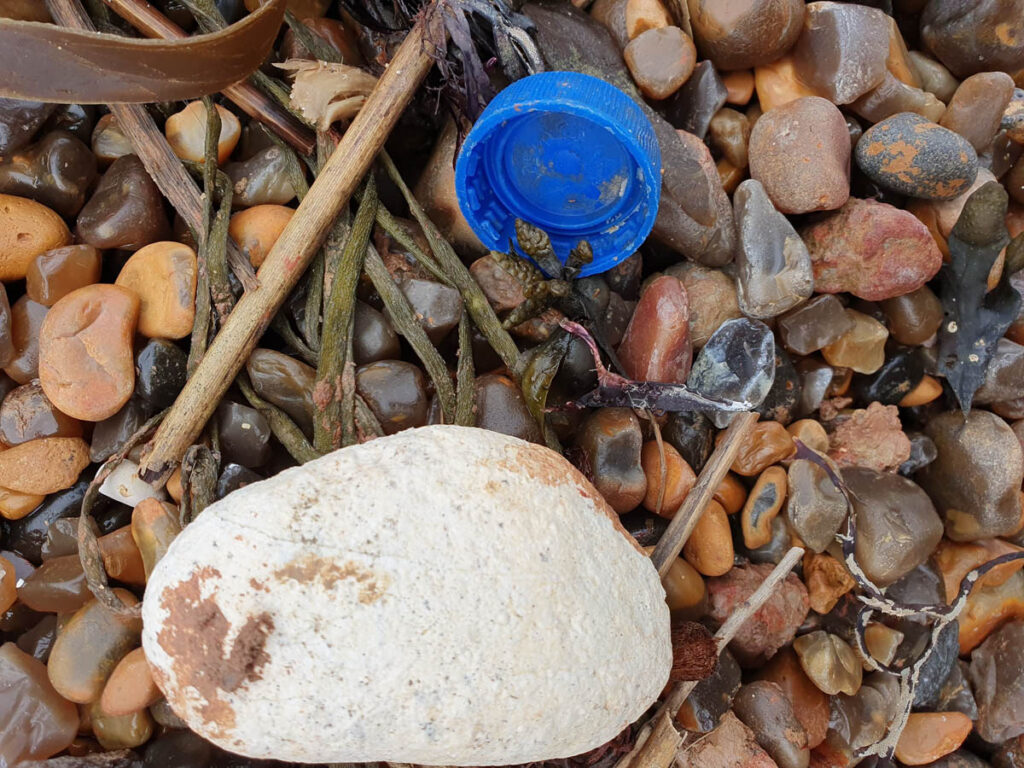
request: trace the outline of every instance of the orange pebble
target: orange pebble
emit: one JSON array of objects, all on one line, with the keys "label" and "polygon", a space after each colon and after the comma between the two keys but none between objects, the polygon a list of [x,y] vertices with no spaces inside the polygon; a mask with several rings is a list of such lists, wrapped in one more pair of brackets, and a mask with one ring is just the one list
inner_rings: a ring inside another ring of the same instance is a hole
[{"label": "orange pebble", "polygon": [[175,503],[180,503],[182,498],[183,492],[181,477],[181,471],[180,466],[173,471],[168,479],[165,488]]},{"label": "orange pebble", "polygon": [[705,576],[722,576],[732,568],[734,560],[734,548],[729,521],[724,509],[720,504],[712,500],[698,521],[690,537],[683,548],[683,556],[698,572]]},{"label": "orange pebble", "polygon": [[673,517],[696,482],[696,474],[685,460],[671,444],[664,442],[664,485],[662,471],[661,452],[657,441],[649,441],[643,445],[641,453],[641,465],[647,478],[647,491],[642,503],[645,509],[667,518]]},{"label": "orange pebble", "polygon": [[231,216],[229,227],[229,234],[257,268],[261,265],[294,214],[295,210],[286,206],[273,204],[261,204],[238,212]]},{"label": "orange pebble", "polygon": [[114,669],[106,683],[100,701],[100,707],[104,714],[115,716],[131,715],[149,706],[159,699],[162,695],[153,680],[143,649],[137,648],[124,656]]},{"label": "orange pebble", "polygon": [[734,473],[727,472],[713,495],[713,499],[721,505],[729,515],[735,514],[743,508],[747,498],[747,490]]},{"label": "orange pebble", "polygon": [[722,80],[727,92],[726,103],[737,105],[745,105],[752,99],[755,84],[754,75],[751,70],[738,70],[722,74]]},{"label": "orange pebble", "polygon": [[915,712],[910,715],[895,749],[895,756],[902,764],[915,766],[928,764],[958,749],[972,730],[972,722],[968,716],[959,712]]},{"label": "orange pebble", "polygon": [[[743,442],[730,469],[735,473],[748,477],[757,476],[768,467],[790,457],[795,451],[795,445],[792,437],[780,423],[773,421],[766,421],[755,424]],[[723,430],[715,441],[720,443],[725,434]]]},{"label": "orange pebble", "polygon": [[26,516],[45,500],[45,496],[15,492],[9,489],[0,487],[0,516],[9,520],[17,520]]},{"label": "orange pebble", "polygon": [[899,405],[903,407],[911,407],[923,405],[933,401],[941,395],[942,391],[942,385],[938,380],[929,375],[925,374],[919,384],[910,391],[900,400]]},{"label": "orange pebble", "polygon": [[17,598],[17,579],[14,566],[10,561],[3,557],[0,557],[0,612],[5,612],[14,604]]},{"label": "orange pebble", "polygon": [[98,542],[105,569],[111,577],[125,583],[141,586],[146,583],[145,570],[141,554],[132,536],[131,526],[128,525],[99,538]]}]

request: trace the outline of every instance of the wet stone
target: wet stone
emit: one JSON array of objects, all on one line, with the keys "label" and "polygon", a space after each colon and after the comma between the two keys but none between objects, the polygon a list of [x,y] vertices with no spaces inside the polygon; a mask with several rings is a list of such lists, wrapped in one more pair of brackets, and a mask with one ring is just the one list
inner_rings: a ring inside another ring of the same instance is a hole
[{"label": "wet stone", "polygon": [[793,100],[762,115],[752,128],[749,145],[750,176],[762,184],[777,209],[786,214],[837,209],[848,200],[850,187],[849,165],[851,148],[849,132],[841,112],[826,100],[813,95]]},{"label": "wet stone", "polygon": [[542,442],[542,436],[536,420],[531,414],[519,387],[510,377],[497,374],[486,374],[475,378],[474,387],[476,426],[485,429],[520,438],[532,442]]},{"label": "wet stone", "polygon": [[[205,104],[201,101],[194,101],[181,110],[168,117],[164,129],[168,143],[175,154],[183,160],[203,163],[205,158],[205,141],[208,119]],[[226,161],[239,141],[241,130],[240,122],[234,114],[220,105],[214,105],[221,122],[217,145],[217,162],[222,164]]]},{"label": "wet stone", "polygon": [[[12,312],[7,295],[6,288],[0,285],[0,368],[9,365],[15,354],[15,349],[12,324],[13,324]],[[14,386],[14,382],[4,374],[0,379],[0,389],[4,394]]]},{"label": "wet stone", "polygon": [[[772,421],[763,421],[754,425],[748,433],[746,440],[742,443],[730,468],[734,472],[745,477],[757,476],[770,466],[790,457],[796,451],[792,437],[782,424]],[[718,433],[717,442],[721,442],[723,433]]]},{"label": "wet stone", "polygon": [[226,163],[223,169],[233,183],[233,192],[232,205],[237,208],[246,208],[263,204],[274,204],[285,205],[296,196],[288,177],[288,159],[284,152],[275,145],[261,150],[251,157],[243,161]]},{"label": "wet stone", "polygon": [[256,349],[249,357],[246,368],[254,389],[258,395],[285,411],[307,435],[312,435],[313,411],[312,393],[315,382],[315,370],[304,363],[277,351],[266,349]]},{"label": "wet stone", "polygon": [[16,641],[18,646],[21,650],[44,664],[47,662],[56,636],[58,618],[54,615],[48,615],[33,627],[20,635]]},{"label": "wet stone", "polygon": [[724,158],[737,168],[746,168],[748,164],[748,145],[752,124],[743,113],[729,108],[721,108],[709,122],[709,139],[711,146],[718,150]]},{"label": "wet stone", "polygon": [[938,272],[942,262],[941,254],[926,226],[910,213],[873,200],[852,199],[835,214],[802,230],[801,234],[808,249],[813,267],[815,290],[821,293],[848,292],[866,300],[875,301],[897,297],[920,288]]},{"label": "wet stone", "polygon": [[[954,621],[940,633],[934,649],[922,666],[918,684],[915,688],[914,707],[931,708],[935,706],[942,687],[957,664],[957,657],[960,651],[958,622]],[[925,642],[929,633],[921,632],[921,643]]]},{"label": "wet stone", "polygon": [[78,731],[79,719],[76,707],[58,694],[48,679],[46,666],[22,651],[13,643],[8,642],[0,646],[0,688],[3,692],[0,702],[0,759],[5,765],[16,765],[25,760],[41,760],[61,752],[71,744]]},{"label": "wet stone", "polygon": [[356,385],[358,393],[363,397],[380,422],[386,434],[393,434],[401,430],[426,425],[427,419],[428,401],[425,378],[420,368],[407,362],[392,360],[385,360],[361,366],[356,370]]},{"label": "wet stone", "polygon": [[21,149],[30,143],[38,130],[57,107],[53,104],[7,98],[0,98],[0,156],[6,156]]},{"label": "wet stone", "polygon": [[357,301],[354,315],[353,354],[356,364],[360,365],[386,359],[393,359],[399,357],[400,349],[398,337],[384,315],[365,303]]},{"label": "wet stone", "polygon": [[947,200],[957,197],[971,185],[977,173],[978,164],[975,150],[965,138],[916,114],[907,112],[894,115],[876,124],[866,131],[856,147],[855,158],[860,169],[872,180],[884,187],[908,196],[933,200]]},{"label": "wet stone", "polygon": [[975,394],[973,402],[979,405],[1018,399],[1024,396],[1024,347],[1006,338],[1002,338],[998,340],[995,352],[990,360],[985,375],[985,381]]},{"label": "wet stone", "polygon": [[707,132],[711,119],[725,104],[727,93],[718,71],[707,61],[703,61],[696,65],[686,82],[666,103],[666,117],[672,125],[703,140]]},{"label": "wet stone", "polygon": [[87,143],[94,126],[96,115],[96,108],[89,105],[68,104],[64,105],[58,105],[56,110],[49,116],[43,127],[43,131],[63,130]]},{"label": "wet stone", "polygon": [[801,387],[800,378],[790,357],[782,347],[775,344],[775,372],[772,386],[768,394],[756,410],[762,419],[773,420],[785,425],[789,423],[798,410],[801,397]]},{"label": "wet stone", "polygon": [[905,477],[864,468],[843,469],[842,476],[850,491],[857,524],[855,557],[868,577],[876,584],[884,587],[896,581],[926,560],[942,537],[941,521],[930,499],[920,487]]},{"label": "wet stone", "polygon": [[920,432],[906,432],[907,436],[910,441],[911,449],[910,455],[899,467],[899,473],[905,476],[910,476],[934,461],[937,456],[937,448],[933,440],[925,434]]},{"label": "wet stone", "polygon": [[787,498],[785,515],[790,525],[806,546],[815,552],[822,552],[832,544],[835,536],[846,517],[848,508],[846,500],[824,469],[813,462],[805,459],[794,460],[788,469]]},{"label": "wet stone", "polygon": [[722,576],[732,568],[734,561],[734,546],[728,516],[718,502],[711,501],[701,515],[683,549],[683,557],[699,572],[705,576]]},{"label": "wet stone", "polygon": [[0,192],[32,199],[50,208],[65,217],[74,216],[83,206],[90,186],[97,176],[96,161],[89,147],[77,138],[65,131],[54,131],[47,134],[38,142],[10,155],[4,154],[0,164]]},{"label": "wet stone", "polygon": [[722,77],[727,90],[727,103],[739,106],[744,106],[752,99],[754,88],[754,80],[753,73],[749,70],[739,70],[725,73]]},{"label": "wet stone", "polygon": [[957,89],[940,121],[940,125],[963,136],[978,153],[983,153],[990,147],[1002,121],[1003,113],[1009,103],[1014,91],[1014,79],[1004,72],[983,72],[971,76],[964,80]]},{"label": "wet stone", "polygon": [[217,482],[216,491],[216,498],[222,499],[237,490],[253,483],[263,480],[263,476],[239,464],[227,463],[223,468]]},{"label": "wet stone", "polygon": [[690,466],[670,443],[663,442],[661,449],[657,441],[649,441],[643,444],[641,455],[641,463],[647,479],[647,490],[643,502],[645,509],[668,518],[673,517],[696,482],[696,475]]},{"label": "wet stone", "polygon": [[890,333],[894,340],[904,345],[918,345],[924,343],[936,333],[943,319],[943,313],[940,301],[927,286],[922,286],[914,291],[881,301],[878,306],[886,316]]},{"label": "wet stone", "polygon": [[736,281],[720,270],[707,267],[693,262],[684,261],[667,268],[666,274],[678,278],[683,284],[688,299],[689,313],[689,332],[692,346],[697,349],[705,345],[713,333],[725,322],[742,316],[738,303]]},{"label": "wet stone", "polygon": [[808,768],[810,756],[807,741],[807,733],[796,716],[792,704],[778,684],[764,680],[749,683],[741,687],[735,698],[733,708],[734,714],[752,730],[759,744],[765,749],[780,768]]},{"label": "wet stone", "polygon": [[755,2],[751,0],[724,5],[713,0],[692,0],[689,4],[690,19],[702,58],[708,58],[719,70],[733,70],[746,69],[774,61],[793,45],[800,33],[804,12],[803,3],[793,0],[774,0],[770,2]]},{"label": "wet stone", "polygon": [[181,348],[166,339],[149,339],[135,354],[135,368],[136,380],[135,395],[143,401],[150,409],[157,411],[170,406],[186,382],[187,356]]},{"label": "wet stone", "polygon": [[39,375],[43,390],[56,407],[70,416],[87,421],[100,421],[116,413],[129,399],[135,386],[132,346],[139,310],[139,299],[133,292],[120,286],[97,284],[75,290],[56,303],[47,315],[39,331]]},{"label": "wet stone", "polygon": [[684,383],[690,371],[692,355],[689,333],[689,309],[686,291],[681,281],[669,275],[663,275],[650,283],[642,294],[617,351],[627,376],[636,380],[676,383]]},{"label": "wet stone", "polygon": [[170,226],[164,209],[162,196],[137,156],[127,155],[114,161],[101,178],[92,195],[77,217],[76,234],[81,241],[101,249],[118,248],[136,250],[150,243],[166,239],[170,233]]},{"label": "wet stone", "polygon": [[271,434],[270,425],[258,410],[236,403],[224,401],[217,408],[216,416],[223,458],[227,461],[234,462],[247,467],[260,467],[270,458],[271,448],[270,442]]},{"label": "wet stone", "polygon": [[806,733],[808,746],[813,749],[825,739],[829,718],[829,706],[827,697],[807,676],[801,667],[798,658],[790,647],[779,652],[763,667],[756,672],[757,679],[771,682],[778,685],[784,696],[788,699],[790,707]]},{"label": "wet stone", "polygon": [[232,215],[229,226],[229,234],[256,268],[260,267],[296,210],[280,205],[271,205],[257,205],[238,212]]},{"label": "wet stone", "polygon": [[820,690],[829,695],[844,693],[851,696],[857,693],[861,686],[863,671],[860,661],[852,647],[838,636],[824,631],[819,630],[794,639],[793,648],[799,658],[802,669]]},{"label": "wet stone", "polygon": [[462,313],[462,297],[456,289],[434,281],[415,278],[406,275],[397,280],[399,287],[409,302],[418,321],[432,342],[437,345],[457,324]]},{"label": "wet stone", "polygon": [[922,41],[957,77],[965,77],[976,72],[997,70],[1012,73],[1018,72],[1024,51],[1024,4],[1020,0],[969,2],[965,0],[935,0],[924,8],[920,21]]},{"label": "wet stone", "polygon": [[0,441],[9,447],[42,437],[77,437],[82,435],[81,423],[56,409],[46,396],[38,382],[34,381],[14,389],[5,397],[0,405]]},{"label": "wet stone", "polygon": [[156,564],[165,554],[171,543],[181,530],[178,509],[174,505],[151,498],[139,502],[132,511],[131,528],[132,537],[139,551],[147,580]]},{"label": "wet stone", "polygon": [[969,541],[1014,533],[1020,526],[1021,511],[1019,491],[1024,473],[1024,459],[1019,441],[1005,421],[987,411],[973,410],[965,420],[959,412],[942,413],[927,422],[923,431],[935,442],[938,453],[937,458],[914,477],[928,493],[945,520],[946,536],[955,541]]},{"label": "wet stone", "polygon": [[801,306],[791,310],[779,318],[776,328],[780,339],[787,349],[799,355],[808,355],[837,340],[853,327],[853,321],[846,315],[844,306],[835,296],[826,294],[815,297]]},{"label": "wet stone", "polygon": [[55,211],[26,197],[0,194],[0,280],[11,281],[23,279],[32,260],[45,251],[66,245],[71,242],[71,235],[65,223]]},{"label": "wet stone", "polygon": [[144,709],[163,696],[152,679],[143,649],[137,648],[127,654],[114,669],[105,686],[99,702],[100,710],[105,714],[117,716],[128,715]]},{"label": "wet stone", "polygon": [[45,502],[31,514],[16,521],[6,521],[6,546],[31,562],[38,564],[41,560],[41,549],[46,539],[49,526],[54,520],[66,517],[77,517],[80,513],[81,504],[88,482],[82,481],[65,491],[48,496]]},{"label": "wet stone", "polygon": [[751,179],[741,183],[734,195],[734,213],[737,225],[739,246],[736,259],[739,306],[745,315],[760,319],[767,319],[786,312],[810,297],[813,287],[813,278],[809,254],[802,240],[788,220],[776,210],[760,182]]},{"label": "wet stone", "polygon": [[138,333],[150,338],[158,337],[173,339],[184,338],[191,333],[195,317],[195,300],[198,275],[197,258],[195,252],[187,246],[176,242],[164,241],[145,246],[130,257],[117,276],[116,285],[129,289],[140,297]]},{"label": "wet stone", "polygon": [[847,368],[858,373],[871,374],[880,369],[885,361],[885,344],[888,334],[886,327],[873,318],[851,309],[847,309],[846,314],[853,322],[853,327],[834,342],[823,347],[822,354],[826,361],[834,367]]},{"label": "wet stone", "polygon": [[[41,549],[41,556],[44,562],[55,558],[78,554],[78,520],[74,518],[60,518],[52,522],[47,530],[46,539]],[[99,536],[99,529],[95,521],[90,519],[90,527],[97,536]]]},{"label": "wet stone", "polygon": [[781,467],[773,466],[765,470],[759,477],[749,495],[742,511],[742,528],[744,545],[749,549],[755,549],[766,545],[772,540],[771,529],[772,523],[781,510],[786,498],[787,486],[786,470]]},{"label": "wet stone", "polygon": [[92,132],[91,139],[91,147],[98,161],[105,166],[121,157],[134,154],[134,149],[130,141],[123,132],[112,114],[104,114],[97,122]]},{"label": "wet stone", "polygon": [[665,99],[677,91],[687,80],[693,71],[696,61],[696,50],[690,37],[682,30],[673,25],[656,29],[646,30],[629,42],[622,53],[635,82],[645,96],[652,99]]},{"label": "wet stone", "polygon": [[117,413],[95,424],[92,434],[90,449],[90,461],[97,463],[105,461],[123,448],[131,438],[145,422],[148,414],[144,405],[137,397],[132,397]]},{"label": "wet stone", "polygon": [[[790,642],[810,610],[806,588],[794,574],[790,574],[776,589],[768,601],[743,624],[729,647],[743,667],[756,668]],[[707,580],[710,600],[709,615],[718,623],[724,622],[736,606],[751,596],[772,570],[773,566],[768,564],[735,567],[724,576]]]},{"label": "wet stone", "polygon": [[860,117],[871,123],[875,123],[899,113],[915,113],[930,121],[937,121],[945,111],[945,106],[934,95],[905,83],[891,73],[886,72],[881,83],[850,104],[850,108]]},{"label": "wet stone", "polygon": [[703,414],[687,411],[671,413],[662,429],[663,439],[674,447],[695,472],[700,472],[712,452],[714,445],[714,429],[711,423]]},{"label": "wet stone", "polygon": [[47,560],[29,576],[19,590],[19,599],[27,606],[40,612],[65,613],[77,610],[93,597],[86,583],[78,553]]},{"label": "wet stone", "polygon": [[153,721],[149,714],[144,710],[127,715],[119,716],[106,714],[102,709],[100,702],[96,701],[90,707],[90,716],[93,732],[102,749],[115,750],[131,749],[142,745],[149,740],[153,732]]},{"label": "wet stone", "polygon": [[733,716],[729,711],[733,700],[741,685],[741,669],[732,653],[727,649],[722,652],[717,665],[711,676],[699,682],[682,706],[677,717],[677,722],[688,730],[703,733],[713,731],[723,719]]},{"label": "wet stone", "polygon": [[12,520],[20,519],[34,510],[44,499],[43,495],[21,493],[4,488],[0,492],[0,517]]},{"label": "wet stone", "polygon": [[969,676],[973,686],[979,712],[976,728],[979,735],[988,741],[997,743],[1024,733],[1024,666],[1021,661],[1021,650],[1024,646],[1024,621],[1017,620],[1007,624],[993,634],[975,650],[971,657]]},{"label": "wet stone", "polygon": [[[728,321],[718,328],[697,356],[687,381],[689,387],[705,397],[721,400],[746,401],[756,408],[767,395],[774,380],[775,359],[773,331],[759,321],[742,318]],[[731,414],[714,413],[711,419],[717,423],[729,420]]]},{"label": "wet stone", "polygon": [[666,595],[666,602],[674,618],[699,619],[707,610],[707,594],[702,575],[689,563],[680,556],[672,562],[663,581]]},{"label": "wet stone", "polygon": [[885,406],[873,401],[866,409],[859,409],[841,415],[833,421],[828,455],[840,468],[853,467],[862,467],[884,472],[895,471],[910,455],[910,442],[902,430],[898,407],[891,405]]},{"label": "wet stone", "polygon": [[639,421],[629,408],[602,408],[590,414],[579,430],[575,446],[581,471],[588,477],[611,507],[620,514],[634,509],[644,499],[647,489],[647,481],[641,464],[642,434]]},{"label": "wet stone", "polygon": [[39,335],[41,326],[48,312],[47,308],[33,301],[26,296],[22,296],[11,308],[11,339],[13,347],[13,355],[3,371],[18,384],[25,384],[38,376],[40,345]]},{"label": "wet stone", "polygon": [[814,419],[805,418],[787,426],[787,431],[792,437],[818,453],[823,454],[827,452],[828,444],[828,436],[822,424]]},{"label": "wet stone", "polygon": [[26,275],[26,292],[30,299],[46,307],[50,307],[73,290],[99,282],[101,273],[102,259],[99,250],[90,245],[71,245],[44,252],[35,258],[28,267]]}]

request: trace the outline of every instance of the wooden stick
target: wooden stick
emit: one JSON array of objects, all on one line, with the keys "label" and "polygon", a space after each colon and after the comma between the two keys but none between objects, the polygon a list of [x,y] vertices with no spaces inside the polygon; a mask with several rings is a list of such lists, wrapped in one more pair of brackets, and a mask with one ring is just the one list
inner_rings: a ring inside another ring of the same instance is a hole
[{"label": "wooden stick", "polygon": [[[222,94],[253,119],[265,124],[292,147],[307,155],[315,149],[315,137],[313,132],[250,83],[243,81],[223,90]],[[149,38],[174,39],[187,37],[187,33],[145,0],[102,0],[112,10]]]},{"label": "wooden stick", "polygon": [[[641,730],[633,750],[618,762],[614,768],[669,768],[673,763],[680,740],[680,736],[673,723],[682,705],[700,681],[680,681],[675,684],[669,694],[653,716]],[[785,579],[802,557],[805,549],[793,546],[753,594],[735,609],[714,635],[717,651],[720,655],[747,620],[765,604],[779,584]]]},{"label": "wooden stick", "polygon": [[203,427],[286,298],[316,254],[336,216],[355,191],[406,106],[434,63],[430,41],[444,39],[439,7],[430,4],[421,15],[311,187],[260,268],[258,289],[244,293],[161,425],[140,468],[140,476],[153,484],[164,482]]},{"label": "wooden stick", "polygon": [[650,558],[663,579],[672,563],[677,558],[736,456],[741,445],[758,418],[757,413],[745,412],[736,415],[732,420],[722,442],[718,445],[700,474],[694,487],[686,497],[653,551]]}]

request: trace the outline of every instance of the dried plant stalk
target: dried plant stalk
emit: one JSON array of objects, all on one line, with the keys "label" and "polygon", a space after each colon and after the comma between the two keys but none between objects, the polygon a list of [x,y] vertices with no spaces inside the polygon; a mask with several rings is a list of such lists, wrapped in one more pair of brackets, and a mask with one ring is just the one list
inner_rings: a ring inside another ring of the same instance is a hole
[{"label": "dried plant stalk", "polygon": [[141,476],[151,482],[165,482],[187,447],[195,439],[274,316],[309,265],[342,207],[346,204],[373,161],[399,117],[434,62],[431,40],[444,39],[437,7],[432,4],[424,10],[365,104],[339,143],[261,267],[259,288],[244,294],[210,346],[208,353],[187,383],[157,433],[142,466]]}]

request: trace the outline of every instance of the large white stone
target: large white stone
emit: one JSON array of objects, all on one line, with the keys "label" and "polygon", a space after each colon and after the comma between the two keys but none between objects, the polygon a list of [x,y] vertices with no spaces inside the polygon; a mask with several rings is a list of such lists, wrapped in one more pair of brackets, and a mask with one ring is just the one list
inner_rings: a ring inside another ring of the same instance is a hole
[{"label": "large white stone", "polygon": [[316,762],[382,761],[458,765],[521,763],[569,756],[598,747],[642,714],[664,688],[671,664],[668,610],[655,568],[617,523],[617,517],[587,480],[563,458],[545,448],[485,430],[435,425],[342,450],[235,492],[208,509],[178,537],[151,576],[144,601],[143,645],[157,681],[175,712],[194,730],[224,748],[253,757]]}]

